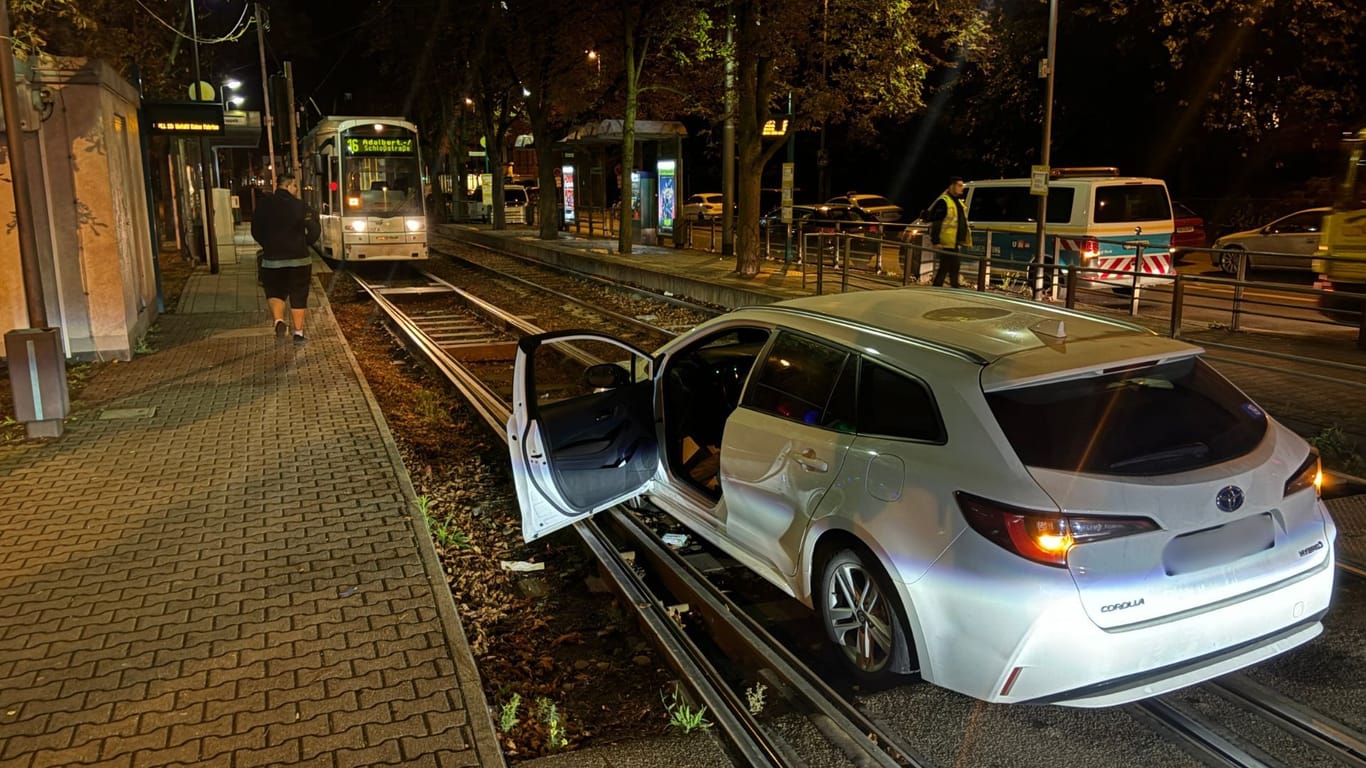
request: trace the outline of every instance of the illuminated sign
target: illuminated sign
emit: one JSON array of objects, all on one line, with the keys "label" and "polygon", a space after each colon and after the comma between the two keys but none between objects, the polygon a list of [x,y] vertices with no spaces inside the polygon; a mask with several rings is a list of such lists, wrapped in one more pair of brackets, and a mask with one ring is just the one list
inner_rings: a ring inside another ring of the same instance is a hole
[{"label": "illuminated sign", "polygon": [[345,147],[347,155],[356,156],[383,155],[410,155],[414,153],[415,141],[413,137],[398,137],[354,136],[345,138]]},{"label": "illuminated sign", "polygon": [[144,102],[143,113],[149,134],[158,135],[186,136],[190,135],[207,136],[216,136],[225,134],[224,112],[221,105],[215,102],[150,102]]},{"label": "illuminated sign", "polygon": [[664,234],[669,234],[673,232],[674,225],[676,198],[676,164],[674,160],[658,160],[657,165],[657,173],[658,195],[657,199],[658,213],[658,224],[660,232]]},{"label": "illuminated sign", "polygon": [[575,189],[574,166],[570,165],[564,165],[561,170],[563,182],[564,206],[564,219],[567,223],[575,221]]},{"label": "illuminated sign", "polygon": [[762,137],[780,137],[786,135],[788,126],[788,119],[770,119],[763,124],[762,131]]}]

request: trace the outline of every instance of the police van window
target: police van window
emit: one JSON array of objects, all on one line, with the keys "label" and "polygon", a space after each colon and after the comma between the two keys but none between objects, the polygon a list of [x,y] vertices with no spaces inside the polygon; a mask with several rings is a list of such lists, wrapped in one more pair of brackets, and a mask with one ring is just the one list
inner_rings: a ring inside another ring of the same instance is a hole
[{"label": "police van window", "polygon": [[864,360],[859,381],[859,404],[858,433],[866,435],[874,435],[938,443],[945,442],[944,427],[933,398],[925,385],[914,379],[884,366]]},{"label": "police van window", "polygon": [[[968,218],[974,222],[1014,222],[1021,223],[1037,221],[1038,198],[1030,193],[1027,187],[1020,186],[996,187],[983,185],[974,188]],[[1047,207],[1047,223],[1066,223],[1070,220],[1074,197],[1075,188],[1058,186],[1049,188]]]},{"label": "police van window", "polygon": [[746,390],[743,405],[784,418],[816,426],[825,426],[827,409],[850,354],[846,351],[798,334],[783,332],[773,343],[754,382]]},{"label": "police van window", "polygon": [[1166,188],[1160,184],[1133,184],[1135,185],[1096,186],[1094,222],[1099,223],[1112,223],[1142,221],[1168,220],[1173,218]]}]

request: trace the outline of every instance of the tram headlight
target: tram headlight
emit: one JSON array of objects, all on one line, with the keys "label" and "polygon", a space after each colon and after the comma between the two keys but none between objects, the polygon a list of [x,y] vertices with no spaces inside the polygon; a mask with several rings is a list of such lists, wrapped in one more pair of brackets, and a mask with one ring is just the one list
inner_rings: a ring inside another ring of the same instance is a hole
[{"label": "tram headlight", "polygon": [[358,232],[364,232],[366,229],[366,221],[362,219],[363,220],[355,220],[347,223],[346,227],[349,231]]},{"label": "tram headlight", "polygon": [[423,230],[424,223],[422,219],[410,218],[405,220],[405,226],[409,232],[417,232]]}]

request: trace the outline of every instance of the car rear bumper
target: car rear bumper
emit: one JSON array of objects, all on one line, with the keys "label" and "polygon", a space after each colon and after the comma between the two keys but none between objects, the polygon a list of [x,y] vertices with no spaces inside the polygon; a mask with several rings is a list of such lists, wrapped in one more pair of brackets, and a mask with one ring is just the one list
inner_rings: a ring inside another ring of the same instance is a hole
[{"label": "car rear bumper", "polygon": [[1210,679],[1282,653],[1315,637],[1321,630],[1319,619],[1329,606],[1335,573],[1332,546],[1320,564],[1243,599],[1206,610],[1113,630],[1100,629],[1086,614],[1068,571],[1029,564],[979,537],[964,534],[922,579],[906,586],[924,679],[991,703],[1053,703],[1085,707],[1110,706],[1153,696]]}]

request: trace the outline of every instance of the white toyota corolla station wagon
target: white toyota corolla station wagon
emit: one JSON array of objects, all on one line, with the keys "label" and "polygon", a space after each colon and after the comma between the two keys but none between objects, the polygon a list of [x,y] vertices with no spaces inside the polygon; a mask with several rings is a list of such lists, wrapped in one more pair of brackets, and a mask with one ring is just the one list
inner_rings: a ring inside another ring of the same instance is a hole
[{"label": "white toyota corolla station wagon", "polygon": [[[525,539],[534,539],[612,505],[643,495],[699,535],[817,611],[828,637],[854,674],[871,680],[918,672],[927,681],[988,701],[1104,706],[1152,696],[1227,673],[1296,647],[1319,634],[1333,587],[1335,527],[1319,497],[1318,455],[1200,359],[1203,350],[1127,323],[998,296],[946,289],[910,288],[806,298],[729,312],[673,340],[652,355],[598,333],[570,331],[525,338],[520,343],[508,433]],[[587,347],[610,350],[609,363],[584,366]]]}]

